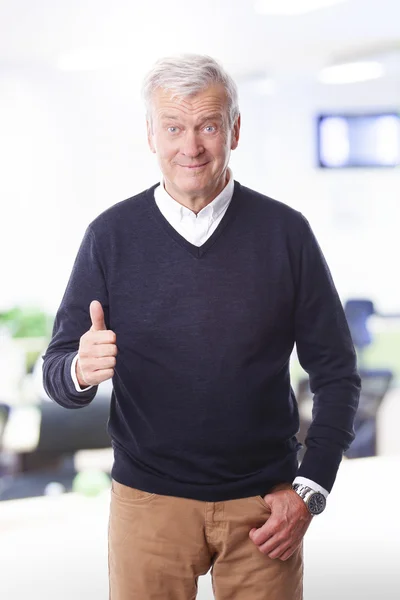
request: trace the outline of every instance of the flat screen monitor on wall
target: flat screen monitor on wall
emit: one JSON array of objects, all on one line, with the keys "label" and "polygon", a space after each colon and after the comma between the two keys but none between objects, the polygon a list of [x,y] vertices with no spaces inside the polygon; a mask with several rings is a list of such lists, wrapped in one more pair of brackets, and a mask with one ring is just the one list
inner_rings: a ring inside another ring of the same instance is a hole
[{"label": "flat screen monitor on wall", "polygon": [[325,168],[372,167],[392,167],[400,165],[400,113],[392,112],[364,114],[328,114],[320,115],[317,120],[318,134],[318,162],[320,167]]}]

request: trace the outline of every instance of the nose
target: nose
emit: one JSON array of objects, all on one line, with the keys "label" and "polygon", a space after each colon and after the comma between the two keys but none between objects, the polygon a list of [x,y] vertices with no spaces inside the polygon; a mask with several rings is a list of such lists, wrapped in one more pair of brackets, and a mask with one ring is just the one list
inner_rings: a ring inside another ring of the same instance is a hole
[{"label": "nose", "polygon": [[181,153],[189,158],[196,158],[204,152],[204,148],[199,139],[196,133],[197,132],[186,130],[181,149]]}]

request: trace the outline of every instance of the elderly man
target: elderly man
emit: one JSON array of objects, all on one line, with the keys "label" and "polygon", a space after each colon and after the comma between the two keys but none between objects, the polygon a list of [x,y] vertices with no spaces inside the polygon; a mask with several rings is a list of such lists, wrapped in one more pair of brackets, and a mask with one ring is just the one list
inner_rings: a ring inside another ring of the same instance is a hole
[{"label": "elderly man", "polygon": [[[113,389],[108,427],[114,453],[109,531],[109,571],[111,600],[195,599],[198,577],[210,571],[216,600],[299,600],[302,596],[302,539],[314,515],[321,513],[333,485],[342,455],[353,439],[353,421],[360,389],[353,346],[339,299],[326,264],[311,229],[302,214],[235,181],[228,166],[230,154],[239,144],[240,117],[235,83],[217,62],[206,56],[188,55],[158,61],[144,82],[149,147],[157,156],[162,174],[162,182],[106,210],[88,225],[54,324],[53,336],[44,358],[44,385],[48,394],[64,408],[83,408],[95,398],[97,384],[112,377]],[[313,420],[307,435],[305,456],[299,468],[297,454],[298,411],[289,376],[289,361],[295,342],[314,394]]]}]

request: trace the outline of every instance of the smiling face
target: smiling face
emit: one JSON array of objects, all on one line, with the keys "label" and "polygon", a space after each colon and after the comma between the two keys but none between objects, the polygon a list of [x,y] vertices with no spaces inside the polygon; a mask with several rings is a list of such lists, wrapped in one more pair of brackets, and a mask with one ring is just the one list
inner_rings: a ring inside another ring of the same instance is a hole
[{"label": "smiling face", "polygon": [[183,98],[173,98],[172,93],[164,89],[157,89],[154,94],[152,108],[152,123],[147,122],[148,139],[151,150],[156,153],[163,176],[167,192],[176,200],[187,206],[204,206],[215,198],[225,186],[227,169],[231,151],[238,146],[240,126],[239,116],[231,129],[229,125],[227,97],[223,85],[217,84],[208,87],[194,96]]}]

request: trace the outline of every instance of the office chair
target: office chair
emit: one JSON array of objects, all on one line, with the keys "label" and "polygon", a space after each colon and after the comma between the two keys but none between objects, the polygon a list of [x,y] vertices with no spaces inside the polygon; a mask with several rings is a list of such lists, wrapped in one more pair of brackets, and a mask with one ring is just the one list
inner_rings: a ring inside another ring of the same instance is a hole
[{"label": "office chair", "polygon": [[[350,448],[344,455],[350,458],[376,456],[376,420],[378,411],[393,379],[393,372],[389,369],[374,369],[366,368],[363,363],[363,352],[373,341],[372,335],[368,328],[368,320],[373,314],[377,314],[373,302],[367,299],[351,299],[344,304],[344,311],[349,327],[352,340],[357,352],[359,366],[358,370],[361,378],[361,389],[359,405],[356,415],[354,425],[356,436]],[[304,378],[299,381],[296,395],[301,417],[298,438],[299,442],[303,444],[311,421],[309,410],[303,411],[302,407],[311,405],[312,397],[308,378]],[[300,461],[305,451],[304,447],[299,454]]]}]

